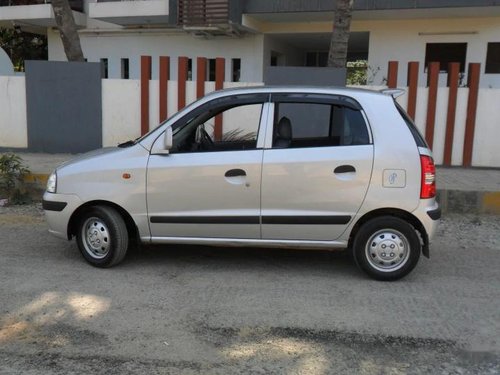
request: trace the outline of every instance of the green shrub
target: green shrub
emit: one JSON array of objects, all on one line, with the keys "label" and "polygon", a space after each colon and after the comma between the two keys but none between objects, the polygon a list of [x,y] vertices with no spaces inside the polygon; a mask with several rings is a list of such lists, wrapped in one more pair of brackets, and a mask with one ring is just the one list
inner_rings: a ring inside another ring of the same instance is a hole
[{"label": "green shrub", "polygon": [[24,182],[24,177],[31,172],[30,171],[18,155],[12,153],[8,153],[0,155],[0,198],[7,198],[10,204],[25,204],[31,201]]},{"label": "green shrub", "polygon": [[380,67],[375,68],[368,65],[368,60],[358,60],[354,61],[347,62],[347,85],[361,86],[373,84],[377,75],[380,70]]}]

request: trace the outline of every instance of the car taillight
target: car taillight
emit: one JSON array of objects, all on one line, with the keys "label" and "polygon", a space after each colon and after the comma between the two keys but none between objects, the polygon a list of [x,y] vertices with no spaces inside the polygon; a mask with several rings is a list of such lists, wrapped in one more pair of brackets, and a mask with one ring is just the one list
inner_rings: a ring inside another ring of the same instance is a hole
[{"label": "car taillight", "polygon": [[421,188],[420,199],[426,199],[435,197],[436,193],[435,172],[435,166],[432,157],[425,155],[420,155],[421,165]]}]

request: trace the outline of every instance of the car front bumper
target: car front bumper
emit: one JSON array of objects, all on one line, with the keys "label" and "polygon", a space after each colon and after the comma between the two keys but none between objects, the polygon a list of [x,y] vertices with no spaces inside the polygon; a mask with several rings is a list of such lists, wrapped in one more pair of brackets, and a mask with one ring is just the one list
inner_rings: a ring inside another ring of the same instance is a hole
[{"label": "car front bumper", "polygon": [[61,194],[45,192],[42,203],[50,233],[60,238],[69,239],[68,232],[68,226],[71,216],[79,206],[83,203],[77,195],[69,194]]}]

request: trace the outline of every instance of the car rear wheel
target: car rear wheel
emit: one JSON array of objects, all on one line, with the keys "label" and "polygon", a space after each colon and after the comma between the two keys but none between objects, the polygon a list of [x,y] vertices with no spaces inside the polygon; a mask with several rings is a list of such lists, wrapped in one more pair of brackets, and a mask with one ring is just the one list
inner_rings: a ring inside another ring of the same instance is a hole
[{"label": "car rear wheel", "polygon": [[129,239],[126,225],[120,214],[114,208],[103,206],[95,206],[84,212],[79,221],[76,238],[79,249],[84,258],[91,264],[98,267],[110,267],[115,265],[122,261],[126,254],[129,242]]},{"label": "car rear wheel", "polygon": [[384,216],[372,219],[362,225],[355,237],[353,247],[354,258],[358,266],[365,272],[372,277],[378,280],[388,281],[400,279],[412,271],[418,262],[421,251],[421,244],[419,236],[412,225],[400,218],[388,216]]}]

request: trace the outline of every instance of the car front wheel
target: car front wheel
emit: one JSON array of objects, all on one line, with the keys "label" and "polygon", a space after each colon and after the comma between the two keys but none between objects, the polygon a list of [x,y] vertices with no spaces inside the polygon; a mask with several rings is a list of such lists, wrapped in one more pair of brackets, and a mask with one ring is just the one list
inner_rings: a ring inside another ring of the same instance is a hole
[{"label": "car front wheel", "polygon": [[79,221],[76,238],[79,249],[85,259],[94,266],[99,267],[110,267],[115,265],[122,261],[126,254],[129,241],[126,224],[120,214],[113,208],[105,206],[94,206],[84,212]]},{"label": "car front wheel", "polygon": [[412,271],[418,262],[421,251],[421,244],[419,236],[412,225],[400,218],[389,216],[384,216],[372,219],[363,224],[357,233],[353,245],[353,251],[355,260],[358,266],[369,275],[378,280],[388,281],[400,279]]}]

